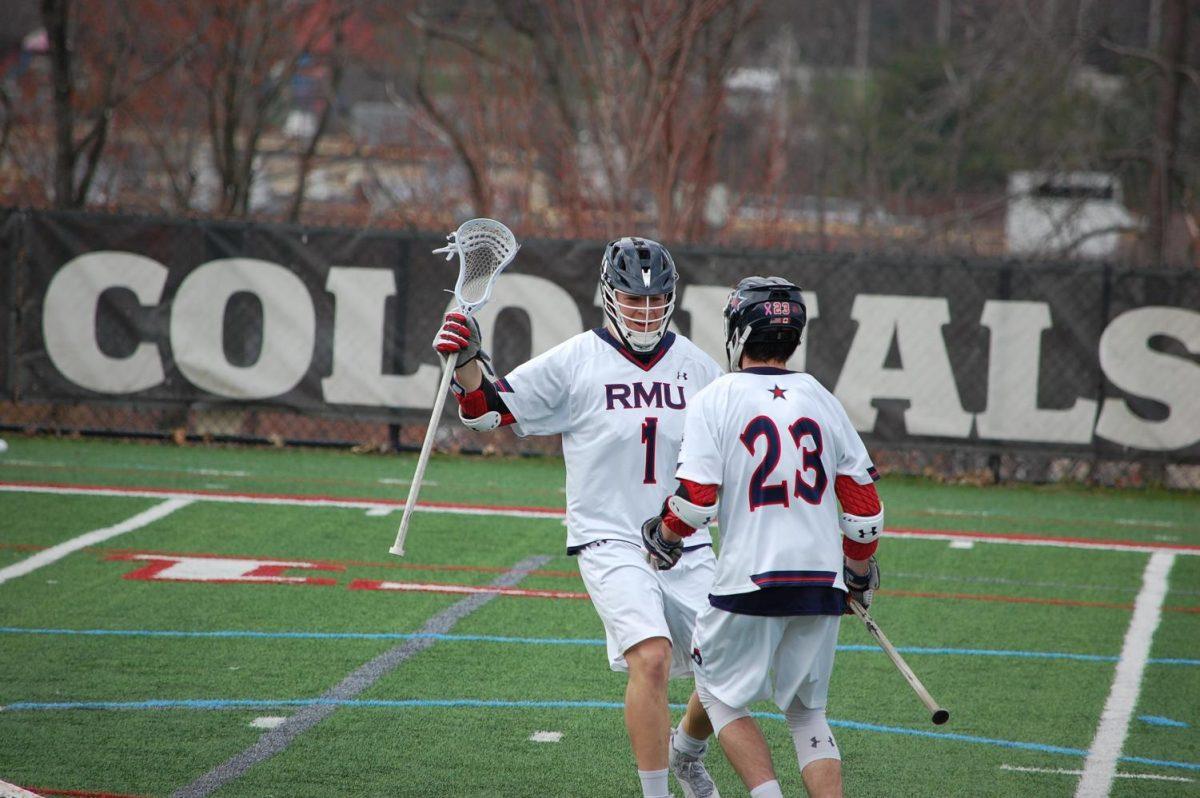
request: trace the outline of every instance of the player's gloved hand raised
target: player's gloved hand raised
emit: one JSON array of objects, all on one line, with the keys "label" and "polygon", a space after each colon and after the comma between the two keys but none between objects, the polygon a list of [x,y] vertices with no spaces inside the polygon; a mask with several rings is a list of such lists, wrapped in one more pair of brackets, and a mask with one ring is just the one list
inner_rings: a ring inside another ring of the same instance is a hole
[{"label": "player's gloved hand raised", "polygon": [[683,541],[670,542],[663,537],[662,516],[654,516],[642,524],[642,534],[643,544],[647,552],[647,558],[649,563],[659,570],[670,570],[679,560],[683,551]]},{"label": "player's gloved hand raised", "polygon": [[474,319],[456,311],[446,314],[443,324],[433,342],[433,349],[447,357],[456,356],[455,366],[459,367],[480,356],[481,346],[481,334],[478,324]]},{"label": "player's gloved hand raised", "polygon": [[[865,608],[869,608],[872,601],[874,591],[880,587],[880,574],[878,564],[875,557],[871,556],[868,561],[868,573],[861,575],[855,573],[848,565],[844,567],[844,580],[852,598]],[[847,609],[847,614],[851,611]]]}]

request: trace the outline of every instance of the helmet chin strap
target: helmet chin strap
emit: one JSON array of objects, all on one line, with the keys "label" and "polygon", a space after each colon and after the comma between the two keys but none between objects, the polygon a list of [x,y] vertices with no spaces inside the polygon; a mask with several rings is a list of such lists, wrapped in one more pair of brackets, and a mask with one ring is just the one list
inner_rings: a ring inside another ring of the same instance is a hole
[{"label": "helmet chin strap", "polygon": [[[605,326],[611,334],[626,345],[630,349],[635,352],[642,353],[646,353],[652,351],[658,344],[661,340],[663,336],[659,336],[657,340],[644,348],[641,348],[634,343],[626,333],[621,332],[611,319],[606,316],[605,321]],[[634,333],[631,329],[629,332]]]}]

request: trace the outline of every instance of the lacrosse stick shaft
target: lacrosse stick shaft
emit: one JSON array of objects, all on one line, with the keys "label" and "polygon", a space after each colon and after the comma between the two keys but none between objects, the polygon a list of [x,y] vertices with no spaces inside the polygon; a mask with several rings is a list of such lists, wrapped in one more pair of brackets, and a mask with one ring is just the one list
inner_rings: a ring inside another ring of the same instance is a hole
[{"label": "lacrosse stick shaft", "polygon": [[867,629],[903,676],[925,706],[932,714],[931,721],[937,725],[944,724],[949,718],[949,712],[937,703],[901,655],[892,644],[863,606],[856,600],[848,599],[852,611],[863,621]]},{"label": "lacrosse stick shaft", "polygon": [[405,502],[400,526],[394,543],[389,552],[398,556],[404,556],[404,543],[411,517],[416,505],[425,470],[440,421],[456,360],[455,356],[449,356],[446,360],[438,392],[435,398],[433,410],[414,474],[410,486],[408,497]]}]

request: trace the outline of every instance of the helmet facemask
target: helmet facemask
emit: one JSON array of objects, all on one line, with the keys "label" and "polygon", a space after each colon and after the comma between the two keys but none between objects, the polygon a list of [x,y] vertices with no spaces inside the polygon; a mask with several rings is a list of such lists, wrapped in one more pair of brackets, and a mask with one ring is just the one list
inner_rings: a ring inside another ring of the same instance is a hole
[{"label": "helmet facemask", "polygon": [[[646,295],[632,295],[622,291],[624,298],[618,296],[618,292],[607,280],[601,279],[602,298],[605,315],[614,332],[634,351],[649,352],[656,348],[665,335],[675,307],[676,293],[672,291],[666,294]],[[667,298],[662,304],[656,304],[652,301],[661,297]]]},{"label": "helmet facemask", "polygon": [[735,372],[740,370],[740,361],[742,352],[746,343],[753,331],[750,327],[746,327],[739,334],[737,330],[731,330],[731,320],[727,314],[725,320],[725,345],[730,371]]}]

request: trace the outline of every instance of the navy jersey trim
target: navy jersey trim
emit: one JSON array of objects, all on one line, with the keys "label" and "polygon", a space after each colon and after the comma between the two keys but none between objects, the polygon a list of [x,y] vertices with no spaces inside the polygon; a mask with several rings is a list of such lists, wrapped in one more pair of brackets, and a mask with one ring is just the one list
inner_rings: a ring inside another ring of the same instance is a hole
[{"label": "navy jersey trim", "polygon": [[494,386],[498,393],[514,393],[506,378],[502,378],[495,381]]},{"label": "navy jersey trim", "polygon": [[737,614],[772,617],[807,615],[843,615],[846,608],[846,593],[838,588],[811,586],[779,586],[735,595],[709,595],[709,604],[715,608]]},{"label": "navy jersey trim", "polygon": [[788,369],[764,366],[758,367],[750,367],[742,369],[737,373],[763,374],[766,375],[784,375],[798,373]]},{"label": "navy jersey trim", "polygon": [[867,470],[868,475],[870,476],[873,481],[878,481],[882,478],[874,466],[870,466]]},{"label": "navy jersey trim", "polygon": [[777,587],[796,587],[809,586],[832,587],[837,576],[835,572],[800,570],[798,571],[770,571],[750,575],[751,580],[760,588]]},{"label": "navy jersey trim", "polygon": [[600,339],[611,346],[626,359],[644,371],[649,371],[655,364],[661,360],[674,343],[676,336],[673,332],[666,332],[656,349],[646,353],[635,353],[630,351],[622,342],[617,339],[603,326],[592,330]]}]

